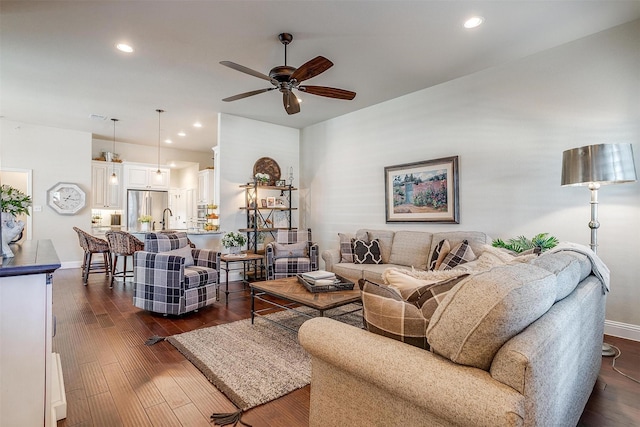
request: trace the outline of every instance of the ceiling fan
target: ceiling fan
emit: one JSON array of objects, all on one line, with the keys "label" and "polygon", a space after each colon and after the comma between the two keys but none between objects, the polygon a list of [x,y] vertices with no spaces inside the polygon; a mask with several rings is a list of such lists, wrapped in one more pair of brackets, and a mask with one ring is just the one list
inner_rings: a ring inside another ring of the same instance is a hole
[{"label": "ceiling fan", "polygon": [[234,101],[262,93],[277,89],[283,94],[283,104],[286,111],[289,115],[300,112],[299,100],[291,90],[295,89],[307,93],[337,99],[352,100],[356,96],[355,92],[331,87],[302,85],[300,83],[320,74],[333,66],[332,62],[322,56],[315,57],[298,68],[287,65],[287,45],[294,39],[290,33],[281,33],[278,37],[280,41],[285,47],[285,65],[272,68],[267,75],[230,61],[221,61],[220,64],[250,75],[269,81],[274,87],[256,90],[243,93],[222,99],[226,102]]}]

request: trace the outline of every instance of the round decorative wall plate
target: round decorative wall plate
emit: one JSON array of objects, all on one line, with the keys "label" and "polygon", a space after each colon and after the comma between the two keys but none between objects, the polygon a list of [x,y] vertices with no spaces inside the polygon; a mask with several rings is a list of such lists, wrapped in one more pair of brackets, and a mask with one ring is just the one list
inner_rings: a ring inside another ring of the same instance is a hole
[{"label": "round decorative wall plate", "polygon": [[65,215],[74,215],[84,207],[86,202],[86,197],[85,193],[77,184],[69,183],[59,182],[47,191],[47,202],[50,207],[60,214]]},{"label": "round decorative wall plate", "polygon": [[254,178],[257,173],[263,173],[269,175],[269,185],[275,185],[275,181],[280,180],[281,172],[280,167],[274,159],[267,157],[262,157],[255,162],[253,169],[253,174]]}]

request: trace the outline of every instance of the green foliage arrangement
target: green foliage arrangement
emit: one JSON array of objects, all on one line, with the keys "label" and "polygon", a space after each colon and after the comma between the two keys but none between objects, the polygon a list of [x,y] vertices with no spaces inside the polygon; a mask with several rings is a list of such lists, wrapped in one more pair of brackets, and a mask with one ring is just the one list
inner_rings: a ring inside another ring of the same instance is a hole
[{"label": "green foliage arrangement", "polygon": [[540,233],[529,240],[524,236],[520,236],[510,239],[506,242],[498,238],[492,241],[492,246],[509,250],[514,252],[519,253],[532,249],[539,248],[541,252],[553,248],[559,243],[557,238],[553,236],[548,236],[548,233]]},{"label": "green foliage arrangement", "polygon": [[19,190],[6,184],[1,186],[0,190],[1,208],[1,212],[6,212],[15,215],[25,214],[29,215],[28,207],[31,206],[32,201],[30,197]]},{"label": "green foliage arrangement", "polygon": [[235,247],[239,247],[243,246],[246,242],[246,236],[242,234],[235,232],[227,232],[221,240],[222,245],[226,248]]},{"label": "green foliage arrangement", "polygon": [[150,223],[152,220],[153,219],[152,216],[148,215],[143,215],[138,218],[138,220],[139,222],[144,223]]}]

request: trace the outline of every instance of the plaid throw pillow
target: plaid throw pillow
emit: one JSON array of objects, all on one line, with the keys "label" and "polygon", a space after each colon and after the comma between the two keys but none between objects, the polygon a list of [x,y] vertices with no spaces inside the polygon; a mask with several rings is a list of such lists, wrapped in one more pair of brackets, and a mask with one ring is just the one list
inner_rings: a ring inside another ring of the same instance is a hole
[{"label": "plaid throw pillow", "polygon": [[354,240],[354,236],[352,234],[338,233],[340,245],[341,263],[354,263],[353,250],[353,245],[352,241]]},{"label": "plaid throw pillow", "polygon": [[469,245],[468,240],[465,240],[459,244],[452,249],[447,255],[438,269],[439,270],[448,270],[452,269],[458,265],[475,260],[477,258]]},{"label": "plaid throw pillow", "polygon": [[357,264],[378,264],[382,263],[382,260],[379,242],[376,238],[370,242],[367,242],[363,240],[357,239],[354,242],[354,262]]},{"label": "plaid throw pillow", "polygon": [[428,270],[436,270],[439,268],[443,261],[450,251],[450,245],[448,240],[442,239],[436,246],[429,262]]},{"label": "plaid throw pillow", "polygon": [[424,349],[430,349],[425,336],[428,323],[418,308],[411,304],[406,303],[396,292],[383,285],[379,285],[368,281],[363,281],[362,289],[363,317],[366,329],[370,332],[390,338]]}]

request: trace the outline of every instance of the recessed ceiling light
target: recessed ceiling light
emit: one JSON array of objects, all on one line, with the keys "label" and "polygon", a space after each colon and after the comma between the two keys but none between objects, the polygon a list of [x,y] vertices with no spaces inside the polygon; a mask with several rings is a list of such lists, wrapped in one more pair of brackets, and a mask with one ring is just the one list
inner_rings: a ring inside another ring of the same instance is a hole
[{"label": "recessed ceiling light", "polygon": [[466,20],[464,24],[464,28],[471,29],[475,28],[479,26],[484,22],[484,18],[480,16],[475,16]]},{"label": "recessed ceiling light", "polygon": [[172,140],[170,139],[166,139],[164,142],[168,144],[171,144],[172,142]]},{"label": "recessed ceiling light", "polygon": [[202,126],[203,125],[199,122],[196,122],[192,125],[197,128],[201,128]]},{"label": "recessed ceiling light", "polygon": [[183,137],[187,136],[185,135],[187,134],[183,131],[182,131],[178,133],[178,136]]},{"label": "recessed ceiling light", "polygon": [[117,49],[123,52],[127,53],[131,53],[134,51],[133,47],[127,44],[123,43],[118,43],[116,46]]}]

